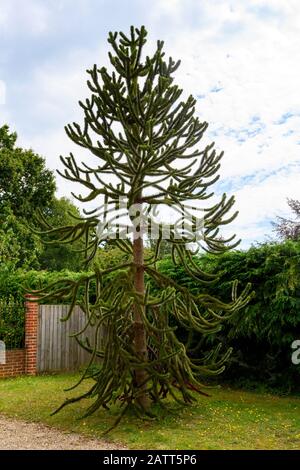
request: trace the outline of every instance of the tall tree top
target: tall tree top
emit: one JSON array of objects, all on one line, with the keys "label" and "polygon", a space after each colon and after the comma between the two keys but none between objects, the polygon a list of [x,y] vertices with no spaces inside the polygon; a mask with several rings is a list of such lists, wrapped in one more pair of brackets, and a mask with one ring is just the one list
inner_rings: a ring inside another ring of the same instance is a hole
[{"label": "tall tree top", "polygon": [[11,132],[10,133],[9,126],[5,124],[1,127],[0,128],[0,150],[3,149],[13,150],[14,149],[17,138],[17,133],[15,132]]},{"label": "tall tree top", "polygon": [[17,136],[15,132],[10,132],[8,124],[0,127],[0,215],[5,211],[10,210],[14,215],[29,218],[37,208],[42,209],[50,205],[56,188],[54,175],[52,171],[46,168],[46,163],[44,158],[35,153],[31,149],[27,150],[16,146]]},{"label": "tall tree top", "polygon": [[[61,175],[68,180],[81,184],[88,191],[87,195],[72,195],[82,202],[103,199],[109,204],[115,204],[121,196],[127,198],[129,207],[134,203],[144,203],[150,205],[182,206],[187,200],[203,201],[215,194],[207,189],[219,179],[218,171],[223,152],[217,153],[213,142],[202,149],[196,148],[208,126],[207,122],[201,122],[195,114],[196,101],[191,95],[184,101],[179,101],[183,91],[173,82],[173,75],[180,63],[171,58],[164,60],[163,41],[157,41],[156,50],[152,56],[143,57],[143,49],[146,42],[147,32],[143,26],[139,29],[132,27],[128,36],[123,33],[109,33],[108,41],[112,49],[109,55],[112,71],[96,65],[88,71],[89,77],[87,84],[92,93],[91,97],[79,103],[84,112],[84,122],[82,126],[74,122],[65,127],[67,134],[73,142],[86,149],[98,158],[98,164],[94,165],[85,161],[79,164],[72,153],[67,158],[61,157],[65,170]],[[205,209],[205,246],[212,251],[222,251],[239,243],[226,246],[234,237],[226,239],[220,237],[219,227],[230,222],[236,217],[237,213],[227,216],[234,203],[234,197],[223,194],[218,202]]]}]

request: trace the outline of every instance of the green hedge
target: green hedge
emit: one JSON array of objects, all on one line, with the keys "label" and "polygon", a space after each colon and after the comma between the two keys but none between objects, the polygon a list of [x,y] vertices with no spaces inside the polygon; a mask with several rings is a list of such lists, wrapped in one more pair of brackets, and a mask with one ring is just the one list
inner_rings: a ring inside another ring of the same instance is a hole
[{"label": "green hedge", "polygon": [[[230,300],[231,282],[234,278],[239,280],[241,288],[245,286],[247,282],[251,282],[256,295],[249,305],[224,325],[222,330],[217,337],[207,338],[206,343],[222,341],[225,349],[230,346],[234,348],[234,352],[222,379],[240,385],[252,386],[258,383],[270,388],[285,391],[300,391],[300,366],[292,364],[291,359],[292,350],[291,345],[294,339],[300,339],[300,243],[294,242],[287,242],[279,244],[266,244],[251,248],[246,251],[236,251],[220,256],[213,256],[205,255],[197,259],[197,263],[210,272],[220,272],[219,279],[207,289],[210,293],[228,301]],[[169,275],[181,283],[187,285],[194,291],[200,290],[195,282],[187,277],[181,267],[174,267],[169,259],[160,262],[160,270]],[[199,336],[196,340],[200,341]]]},{"label": "green hedge", "polygon": [[[9,273],[0,273],[0,297],[7,298],[11,296],[20,302],[24,302],[24,297],[26,293],[26,289],[33,289],[33,290],[42,288],[64,278],[76,280],[88,273],[81,272],[76,273],[66,270],[58,272],[38,271],[33,270],[31,271],[23,271],[19,269],[14,272]],[[49,301],[45,302],[49,304]]]},{"label": "green hedge", "polygon": [[[0,269],[0,340],[5,341],[6,347],[9,349],[23,347],[25,328],[25,308],[24,303],[26,291],[25,287],[28,289],[39,289],[57,281],[58,280],[64,278],[75,280],[87,273],[74,273],[67,270],[59,272],[37,271],[23,271],[19,269],[11,273]],[[52,303],[49,299],[43,303]]]},{"label": "green hedge", "polygon": [[25,313],[24,302],[16,300],[11,296],[3,298],[0,298],[0,340],[4,341],[7,349],[23,348],[24,344],[24,335]]},{"label": "green hedge", "polygon": [[[300,339],[300,242],[286,242],[279,244],[267,244],[251,248],[246,251],[236,251],[220,256],[203,255],[195,259],[200,266],[210,272],[220,272],[219,278],[208,288],[208,292],[226,301],[230,301],[231,280],[239,279],[241,289],[250,281],[257,295],[249,305],[228,322],[224,324],[223,330],[215,337],[206,338],[202,350],[208,343],[221,341],[225,348],[232,346],[235,350],[222,379],[242,385],[260,383],[272,388],[296,391],[300,391],[300,367],[291,363],[291,343],[296,339]],[[24,297],[23,285],[36,289],[62,278],[76,279],[87,273],[32,271],[26,272],[19,271],[10,274],[0,275],[0,298],[13,296],[16,302],[22,302]],[[200,290],[194,280],[188,277],[181,266],[174,266],[171,260],[167,258],[159,263],[159,270],[196,292]],[[184,331],[179,329],[179,334],[186,335]],[[195,341],[199,342],[200,338],[196,336]]]}]

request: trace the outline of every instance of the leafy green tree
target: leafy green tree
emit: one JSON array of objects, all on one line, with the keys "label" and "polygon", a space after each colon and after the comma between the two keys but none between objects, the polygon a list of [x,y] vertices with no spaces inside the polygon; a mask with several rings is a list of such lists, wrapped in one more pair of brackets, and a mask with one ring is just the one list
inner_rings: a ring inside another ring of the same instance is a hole
[{"label": "leafy green tree", "polygon": [[0,130],[0,214],[2,214],[5,208],[9,208],[15,216],[25,218],[27,225],[29,220],[38,208],[42,209],[50,205],[55,191],[55,179],[52,171],[46,168],[44,159],[30,150],[26,150],[16,147],[16,134],[9,132],[8,126],[3,126]]},{"label": "leafy green tree", "polygon": [[[95,66],[88,72],[91,97],[80,104],[84,113],[83,127],[75,123],[67,126],[66,131],[71,140],[91,153],[96,159],[95,166],[92,159],[79,163],[72,154],[66,158],[61,157],[66,171],[62,174],[67,180],[80,183],[87,193],[76,197],[83,202],[95,201],[98,208],[85,214],[76,225],[51,228],[45,219],[45,234],[56,234],[58,240],[72,243],[84,235],[86,242],[86,264],[91,266],[100,247],[107,241],[129,255],[128,261],[106,269],[94,268],[92,273],[81,277],[76,283],[65,280],[38,292],[41,298],[72,299],[68,319],[77,302],[85,312],[87,325],[95,326],[95,343],[90,344],[82,339],[82,332],[78,333],[77,340],[91,355],[90,366],[96,358],[102,358],[102,368],[87,368],[83,378],[93,377],[94,383],[89,391],[65,402],[62,406],[89,397],[95,398],[86,414],[117,401],[123,405],[123,414],[131,405],[139,413],[149,413],[150,401],[159,402],[168,395],[180,402],[190,405],[195,399],[195,391],[202,393],[201,386],[204,376],[222,373],[230,351],[220,355],[219,348],[200,360],[193,360],[187,353],[187,346],[180,342],[171,323],[174,318],[189,331],[195,330],[204,335],[211,334],[219,330],[222,323],[249,302],[250,285],[238,296],[237,282],[233,282],[231,302],[225,303],[208,294],[205,285],[217,279],[217,274],[207,274],[194,263],[190,248],[190,243],[198,243],[211,253],[221,253],[235,246],[238,242],[220,237],[220,227],[234,219],[236,214],[228,215],[234,203],[234,198],[223,195],[218,202],[204,207],[205,221],[202,229],[202,212],[190,213],[190,223],[184,230],[179,229],[181,218],[169,226],[167,236],[165,223],[154,220],[153,209],[165,205],[176,209],[178,213],[185,215],[185,200],[206,201],[212,194],[207,190],[218,178],[217,174],[223,153],[218,154],[211,143],[202,149],[196,149],[208,125],[195,116],[195,99],[191,96],[185,101],[179,101],[182,91],[173,82],[173,75],[179,65],[171,59],[165,62],[162,41],[158,41],[155,53],[151,56],[142,57],[147,34],[145,28],[136,29],[132,27],[129,35],[110,33],[108,41],[113,48],[109,55],[113,71]],[[195,293],[159,272],[156,267],[161,239],[167,239],[171,246],[173,263],[183,265],[188,275],[199,283],[199,291]],[[142,233],[150,227],[154,229],[157,236],[155,254],[151,258],[145,256]],[[160,288],[157,296],[150,292],[146,279],[151,279]],[[97,286],[95,299],[89,295],[92,284]],[[84,285],[86,295],[78,298],[77,292]],[[126,235],[126,216],[129,220],[130,240]],[[106,334],[100,341],[99,332],[104,326]]]},{"label": "leafy green tree", "polygon": [[13,150],[17,139],[17,135],[14,131],[12,134],[9,130],[9,126],[7,125],[3,125],[0,129],[0,149]]},{"label": "leafy green tree", "polygon": [[2,257],[2,269],[7,262],[9,267],[13,267],[35,268],[39,267],[38,257],[42,250],[42,246],[39,237],[32,232],[30,227],[34,225],[34,214],[38,208],[43,209],[52,203],[55,187],[54,174],[46,168],[44,159],[30,150],[24,150],[16,146],[17,134],[11,133],[8,126],[4,125],[0,129],[0,227],[2,240],[13,240],[7,247],[6,255]]},{"label": "leafy green tree", "polygon": [[20,246],[14,235],[12,228],[8,229],[4,226],[0,226],[0,269],[5,267],[9,271],[13,270],[20,258]]},{"label": "leafy green tree", "polygon": [[[38,258],[39,264],[41,269],[45,269],[51,271],[60,271],[64,269],[67,269],[71,271],[77,271],[81,269],[83,256],[81,252],[84,247],[82,240],[77,240],[73,245],[57,243],[54,237],[49,234],[44,240],[45,243],[41,252]],[[59,199],[54,197],[51,206],[46,207],[42,212],[52,226],[59,226],[65,224],[74,224],[75,220],[80,218],[80,211],[68,198],[63,197]]]},{"label": "leafy green tree", "polygon": [[[73,251],[70,246],[64,246],[55,242],[42,246],[40,239],[30,228],[39,229],[35,213],[39,210],[45,215],[52,224],[57,225],[64,223],[73,223],[76,217],[81,217],[78,209],[71,201],[66,198],[59,199],[54,196],[55,188],[55,179],[52,171],[46,168],[44,159],[30,150],[24,150],[16,146],[17,134],[10,132],[9,126],[5,125],[0,128],[0,236],[1,266],[6,269],[19,268],[38,268],[50,270],[60,270],[64,269],[79,270],[81,262],[81,254],[75,251],[82,249],[83,245],[80,241],[74,244]],[[51,236],[49,235],[46,242],[51,242]]]},{"label": "leafy green tree", "polygon": [[6,210],[1,214],[0,237],[4,242],[4,246],[6,245],[6,255],[4,247],[3,256],[1,256],[1,269],[15,269],[21,267],[24,269],[35,268],[39,267],[38,257],[42,251],[42,244],[40,239],[37,235],[33,233],[28,223],[26,224],[25,219],[15,216],[10,210]]}]

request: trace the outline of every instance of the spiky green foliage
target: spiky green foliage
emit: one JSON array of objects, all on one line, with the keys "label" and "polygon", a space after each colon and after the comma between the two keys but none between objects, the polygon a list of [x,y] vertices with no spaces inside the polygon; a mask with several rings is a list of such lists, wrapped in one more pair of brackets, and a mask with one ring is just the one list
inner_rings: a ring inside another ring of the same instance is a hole
[{"label": "spiky green foliage", "polygon": [[[87,414],[118,400],[124,411],[132,404],[138,413],[147,411],[145,395],[156,403],[169,394],[179,402],[192,403],[195,398],[193,391],[200,391],[203,376],[222,372],[230,350],[221,356],[219,348],[200,360],[191,360],[184,345],[177,338],[175,328],[169,325],[173,317],[186,328],[206,335],[218,331],[222,323],[249,301],[250,285],[238,296],[237,281],[233,283],[231,303],[225,303],[205,293],[205,285],[216,279],[216,275],[206,274],[194,262],[186,242],[198,242],[209,252],[221,253],[236,245],[232,238],[225,240],[220,237],[219,228],[233,220],[236,214],[227,216],[234,203],[234,198],[224,195],[219,202],[205,208],[205,225],[199,242],[199,212],[191,214],[191,224],[178,236],[178,224],[171,225],[168,240],[171,245],[173,262],[182,264],[189,275],[199,283],[199,293],[194,293],[156,270],[160,244],[164,234],[164,223],[153,222],[152,208],[163,204],[177,208],[179,214],[184,212],[185,200],[204,201],[212,195],[207,189],[218,179],[217,175],[223,153],[217,154],[212,143],[201,150],[196,148],[209,124],[195,117],[195,99],[191,96],[185,101],[179,101],[182,91],[173,82],[173,75],[179,65],[172,60],[164,61],[163,41],[157,41],[157,48],[153,56],[141,57],[147,34],[145,28],[136,29],[132,27],[129,36],[110,32],[108,40],[112,48],[109,57],[112,67],[111,74],[105,67],[88,69],[91,97],[80,104],[84,113],[84,123],[82,127],[76,123],[67,126],[66,131],[71,140],[91,153],[96,163],[77,162],[73,154],[61,160],[65,167],[63,177],[88,189],[87,195],[73,195],[83,202],[105,203],[103,210],[88,212],[72,226],[53,228],[45,222],[45,234],[54,236],[61,242],[68,244],[84,236],[86,241],[85,253],[87,264],[91,264],[100,246],[106,239],[105,231],[121,196],[126,200],[125,212],[138,230],[147,223],[155,226],[157,238],[154,256],[143,259],[143,245],[133,228],[133,241],[122,237],[124,225],[120,224],[115,229],[109,243],[120,248],[129,258],[128,262],[103,270],[94,265],[94,272],[75,281],[63,280],[40,292],[41,298],[69,299],[71,304],[67,320],[72,313],[75,304],[79,304],[86,314],[86,326],[93,325],[95,329],[95,339],[93,344],[76,339],[91,354],[90,367],[96,358],[102,358],[101,369],[88,367],[82,378],[92,375],[95,382],[89,392],[68,401],[62,405],[94,396],[94,403],[87,409]],[[159,293],[155,297],[143,283],[144,274],[159,287]],[[96,296],[92,299],[90,295],[90,284],[97,284]],[[84,285],[85,292],[84,298],[78,298],[77,292]],[[113,282],[107,283],[105,279],[113,273]],[[129,210],[135,204],[138,212],[132,214]],[[100,331],[105,331],[105,335],[100,342]],[[145,338],[147,350],[142,350]]]}]

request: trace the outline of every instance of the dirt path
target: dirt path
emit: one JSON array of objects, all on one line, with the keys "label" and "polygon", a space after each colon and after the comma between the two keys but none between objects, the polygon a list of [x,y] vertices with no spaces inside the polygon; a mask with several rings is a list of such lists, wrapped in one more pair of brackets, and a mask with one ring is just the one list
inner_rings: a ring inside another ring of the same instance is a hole
[{"label": "dirt path", "polygon": [[124,447],[109,443],[108,441],[88,438],[78,434],[66,432],[52,428],[42,424],[30,423],[8,418],[0,417],[0,450],[76,450],[85,450],[126,449]]}]

